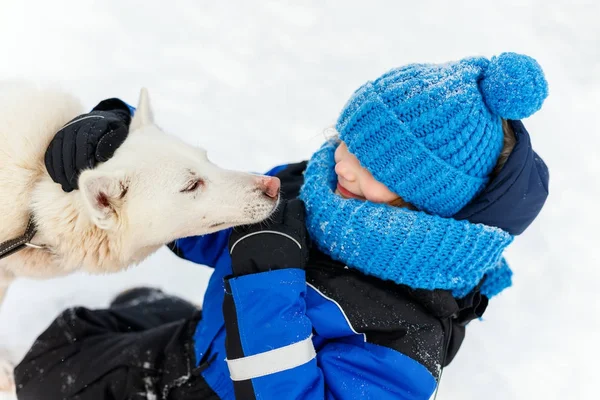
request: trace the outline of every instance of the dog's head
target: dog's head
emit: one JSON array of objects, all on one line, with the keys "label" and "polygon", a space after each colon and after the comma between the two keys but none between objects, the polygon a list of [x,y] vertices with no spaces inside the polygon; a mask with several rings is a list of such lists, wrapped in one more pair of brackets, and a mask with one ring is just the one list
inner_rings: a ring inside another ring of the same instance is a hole
[{"label": "dog's head", "polygon": [[[32,243],[42,245],[44,249],[27,248],[1,260],[0,267],[12,276],[52,277],[81,269],[94,273],[116,272],[139,262],[163,245],[181,237],[205,234],[237,225],[256,223],[269,217],[278,204],[280,183],[278,179],[221,169],[207,159],[206,152],[165,133],[154,123],[147,93],[143,90],[131,126],[128,138],[108,161],[82,173],[78,180],[80,190],[66,193],[49,176],[43,162],[44,150],[60,126],[82,112],[78,102],[71,96],[53,89],[15,90],[16,96],[5,95],[15,106],[0,114],[0,128],[9,127],[0,138],[8,139],[8,133],[14,130],[15,136],[4,142],[14,144],[3,154],[19,155],[16,159],[6,156],[9,168],[0,169],[4,199],[2,211],[5,231],[1,240],[22,234],[21,227],[32,214],[38,229]],[[29,123],[30,117],[36,124]]]},{"label": "dog's head", "polygon": [[128,243],[131,251],[167,243],[177,238],[209,233],[234,226],[259,222],[270,216],[278,204],[280,183],[278,179],[222,169],[209,161],[205,150],[187,144],[175,137],[165,133],[154,123],[147,90],[142,90],[138,106],[132,121],[128,138],[116,152],[112,159],[94,169],[83,172],[80,177],[79,184],[84,206],[95,225],[113,235],[122,236],[123,243]]}]

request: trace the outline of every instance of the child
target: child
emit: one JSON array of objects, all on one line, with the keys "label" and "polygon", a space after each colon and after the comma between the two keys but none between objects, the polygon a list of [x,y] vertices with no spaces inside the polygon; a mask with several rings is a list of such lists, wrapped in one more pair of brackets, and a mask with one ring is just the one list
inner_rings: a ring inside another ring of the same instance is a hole
[{"label": "child", "polygon": [[16,370],[19,399],[98,399],[103,398],[236,399],[429,399],[436,387],[443,367],[450,363],[463,341],[465,325],[482,315],[489,299],[510,285],[511,272],[501,255],[506,246],[534,220],[547,198],[548,172],[542,160],[532,151],[527,131],[519,120],[539,110],[547,94],[547,85],[539,65],[527,56],[505,53],[492,59],[470,58],[442,65],[415,64],[396,69],[358,89],[344,108],[336,126],[340,140],[327,143],[309,161],[271,170],[282,182],[283,205],[269,223],[179,240],[170,246],[182,258],[214,267],[201,314],[187,303],[152,289],[137,289],[119,296],[108,310],[71,309],[62,314],[39,339]]}]

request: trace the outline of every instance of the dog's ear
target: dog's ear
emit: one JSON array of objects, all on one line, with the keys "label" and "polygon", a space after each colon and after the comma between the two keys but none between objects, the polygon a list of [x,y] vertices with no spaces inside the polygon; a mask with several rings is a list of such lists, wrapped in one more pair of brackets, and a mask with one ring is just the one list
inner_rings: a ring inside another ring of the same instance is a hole
[{"label": "dog's ear", "polygon": [[146,88],[141,88],[140,95],[137,107],[131,122],[130,129],[132,132],[144,126],[149,125],[154,123],[154,119],[153,114],[151,107],[150,102],[148,91]]},{"label": "dog's ear", "polygon": [[112,229],[118,224],[119,210],[123,203],[129,187],[129,181],[125,178],[124,174],[116,173],[110,175],[100,172],[92,170],[84,171],[79,180],[79,186],[82,193],[85,205],[93,222],[100,228],[106,230]]}]

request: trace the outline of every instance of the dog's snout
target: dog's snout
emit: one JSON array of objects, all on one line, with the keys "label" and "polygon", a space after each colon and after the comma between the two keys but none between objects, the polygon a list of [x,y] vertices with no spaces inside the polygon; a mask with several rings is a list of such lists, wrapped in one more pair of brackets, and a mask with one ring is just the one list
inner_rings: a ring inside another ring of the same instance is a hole
[{"label": "dog's snout", "polygon": [[265,195],[271,198],[278,198],[280,190],[281,183],[279,178],[273,177],[260,177],[258,182],[260,188]]}]

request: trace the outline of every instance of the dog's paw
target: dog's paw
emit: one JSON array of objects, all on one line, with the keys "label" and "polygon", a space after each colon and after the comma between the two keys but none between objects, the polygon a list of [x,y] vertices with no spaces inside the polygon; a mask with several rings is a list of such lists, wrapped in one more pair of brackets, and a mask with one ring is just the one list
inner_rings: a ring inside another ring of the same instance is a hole
[{"label": "dog's paw", "polygon": [[0,358],[0,400],[16,399],[15,392],[15,384],[13,372],[13,364]]}]

